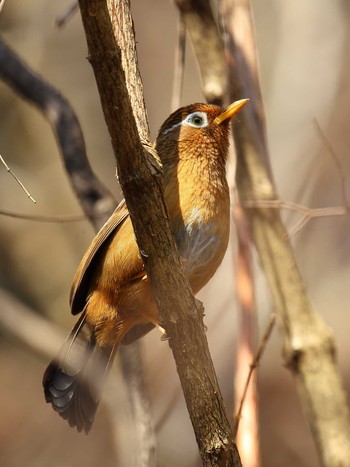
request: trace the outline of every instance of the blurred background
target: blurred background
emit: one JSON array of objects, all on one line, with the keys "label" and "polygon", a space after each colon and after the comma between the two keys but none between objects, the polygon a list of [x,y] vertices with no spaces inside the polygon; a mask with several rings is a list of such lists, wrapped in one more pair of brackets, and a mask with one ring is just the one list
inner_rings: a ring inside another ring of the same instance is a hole
[{"label": "blurred background", "polygon": [[[350,94],[349,35],[350,9],[349,2],[317,0],[286,2],[260,0],[253,2],[262,86],[267,116],[267,127],[272,169],[281,199],[314,207],[343,206],[341,183],[334,160],[315,130],[314,119],[318,121],[341,162],[347,188],[350,184],[348,148],[350,144]],[[101,406],[89,437],[72,430],[45,404],[40,379],[49,360],[0,329],[0,465],[8,467],[54,467],[132,465],[133,432],[128,430],[127,395],[121,379],[118,361],[115,369],[117,384],[114,397],[120,409],[120,429],[112,426],[107,405]],[[119,200],[121,195],[115,176],[115,162],[100,106],[92,70],[86,58],[87,49],[78,12],[61,30],[55,27],[55,19],[70,6],[71,0],[56,2],[45,0],[13,0],[6,2],[0,17],[0,34],[18,54],[67,98],[77,113],[85,135],[89,158],[94,169]],[[0,286],[39,314],[68,331],[74,321],[68,306],[68,295],[74,272],[94,233],[88,222],[46,224],[1,216],[0,243]],[[32,215],[73,215],[81,212],[67,180],[51,128],[38,111],[21,100],[0,81],[0,153],[38,202],[33,205],[0,164],[0,209]],[[337,343],[338,361],[348,393],[350,388],[349,289],[350,269],[349,217],[344,216],[312,220],[292,238],[296,257],[315,309],[332,329]],[[318,465],[310,433],[303,416],[292,376],[283,366],[282,343],[275,329],[258,372],[262,464],[268,467]],[[194,467],[200,465],[196,444],[169,347],[155,331],[143,338],[144,357],[153,417],[157,435],[158,466]],[[132,4],[140,65],[152,137],[170,112],[174,57],[178,16],[171,0],[134,0]],[[208,340],[229,416],[232,410],[237,312],[233,264],[234,240],[217,275],[199,295],[205,306]],[[196,65],[189,45],[187,52],[183,105],[202,100]],[[264,279],[256,261],[257,301],[260,333],[264,330],[271,307]],[[301,215],[286,212],[284,216],[288,229],[293,229]]]}]

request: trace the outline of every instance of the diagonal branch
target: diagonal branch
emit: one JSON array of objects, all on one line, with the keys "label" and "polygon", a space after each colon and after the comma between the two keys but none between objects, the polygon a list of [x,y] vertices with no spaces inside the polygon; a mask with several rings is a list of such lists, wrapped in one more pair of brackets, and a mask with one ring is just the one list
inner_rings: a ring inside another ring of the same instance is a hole
[{"label": "diagonal branch", "polygon": [[7,172],[12,176],[22,189],[30,200],[35,204],[36,204],[36,201],[29,192],[24,185],[14,173],[7,164],[3,157],[2,157],[0,153],[0,162],[2,162]]},{"label": "diagonal branch", "polygon": [[[204,466],[227,465],[241,465],[225,412],[213,365],[210,356],[202,319],[203,310],[192,294],[188,281],[182,273],[180,260],[168,222],[159,167],[150,144],[140,77],[137,68],[137,60],[129,1],[123,0],[93,2],[86,0],[79,0],[89,51],[89,57],[93,67],[102,105],[117,161],[119,178],[130,213],[140,250],[158,305],[162,324],[166,330],[173,353]],[[202,397],[197,396],[200,387]]]}]

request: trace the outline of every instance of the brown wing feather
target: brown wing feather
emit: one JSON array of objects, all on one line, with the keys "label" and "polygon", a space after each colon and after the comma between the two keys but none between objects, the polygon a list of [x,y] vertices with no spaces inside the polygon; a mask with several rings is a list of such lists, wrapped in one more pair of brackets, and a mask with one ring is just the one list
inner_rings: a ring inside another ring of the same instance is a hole
[{"label": "brown wing feather", "polygon": [[95,237],[80,263],[76,272],[73,282],[70,294],[70,302],[72,314],[75,315],[81,312],[85,308],[87,297],[90,281],[94,270],[94,267],[99,257],[99,253],[101,253],[106,242],[110,238],[111,234],[115,233],[129,216],[129,214],[124,200],[123,200]]}]

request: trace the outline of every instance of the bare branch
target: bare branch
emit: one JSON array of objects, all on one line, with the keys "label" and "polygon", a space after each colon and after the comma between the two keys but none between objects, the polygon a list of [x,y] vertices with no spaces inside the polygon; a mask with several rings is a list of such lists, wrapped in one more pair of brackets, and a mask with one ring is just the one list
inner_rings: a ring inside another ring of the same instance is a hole
[{"label": "bare branch", "polygon": [[[166,330],[174,357],[204,465],[241,465],[225,412],[213,365],[210,356],[202,319],[203,310],[193,296],[188,281],[181,271],[181,263],[169,225],[163,197],[162,181],[159,175],[159,167],[149,144],[149,136],[144,105],[141,82],[137,68],[137,60],[129,2],[124,0],[95,2],[79,0],[90,56],[101,98],[102,105],[116,155],[119,178],[130,213],[139,246],[158,306],[162,325]],[[201,390],[201,398],[197,398],[199,386]]]},{"label": "bare branch", "polygon": [[56,27],[60,28],[64,27],[69,20],[78,10],[79,6],[78,1],[74,1],[62,14],[57,17],[55,22],[56,26]]},{"label": "bare branch", "polygon": [[2,162],[6,169],[9,174],[12,175],[12,176],[20,186],[30,200],[35,204],[36,204],[36,201],[31,195],[28,191],[23,184],[14,173],[7,164],[1,155],[0,156],[0,161]]},{"label": "bare branch", "polygon": [[242,206],[247,209],[261,208],[268,209],[283,209],[302,213],[302,217],[289,231],[285,238],[291,238],[303,228],[311,219],[328,217],[348,215],[348,208],[344,206],[329,207],[323,208],[310,208],[293,202],[278,200],[274,200],[245,200],[241,202]]},{"label": "bare branch", "polygon": [[56,216],[34,215],[30,215],[19,213],[11,212],[13,211],[0,210],[0,215],[17,219],[32,221],[36,222],[51,223],[63,223],[80,222],[88,219],[86,217],[84,214],[67,216]]},{"label": "bare branch", "polygon": [[258,367],[275,324],[276,318],[275,314],[271,314],[269,322],[263,335],[256,354],[253,360],[250,365],[249,372],[245,382],[243,393],[241,397],[240,404],[237,413],[235,417],[234,434],[236,436],[238,431],[240,420],[242,415],[242,411],[249,386],[254,370]]},{"label": "bare branch", "polygon": [[212,11],[209,0],[174,0],[180,11],[191,39],[191,41],[199,67],[202,84],[202,91],[208,103],[223,105],[225,92],[227,87],[227,76],[223,45]]},{"label": "bare branch", "polygon": [[181,13],[179,13],[178,32],[178,41],[177,46],[175,52],[175,63],[174,70],[173,87],[171,105],[171,110],[174,111],[180,107],[182,89],[183,85],[184,73],[185,58],[186,42],[186,31],[184,22]]},{"label": "bare branch", "polygon": [[340,161],[339,157],[326,137],[317,120],[314,120],[315,129],[335,164],[338,175],[341,183],[341,187],[343,202],[348,211],[350,207],[346,191],[346,179],[343,168]]},{"label": "bare branch", "polygon": [[93,173],[87,158],[85,144],[80,124],[72,108],[60,93],[28,68],[4,42],[0,39],[0,76],[16,93],[36,106],[45,116],[51,124],[56,137],[71,184],[85,213],[95,227],[99,228],[104,219],[108,219],[107,211],[112,212],[116,203],[109,192]]}]

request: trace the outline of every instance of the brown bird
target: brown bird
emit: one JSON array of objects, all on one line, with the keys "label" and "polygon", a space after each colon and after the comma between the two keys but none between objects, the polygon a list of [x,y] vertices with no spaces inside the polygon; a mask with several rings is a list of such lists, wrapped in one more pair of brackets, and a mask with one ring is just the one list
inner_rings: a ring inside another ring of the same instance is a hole
[{"label": "brown bird", "polygon": [[[72,314],[82,313],[58,355],[49,365],[44,375],[43,382],[46,401],[71,425],[88,432],[93,422],[99,401],[102,386],[119,345],[133,342],[159,324],[158,311],[135,238],[131,221],[125,202],[122,201],[94,239],[78,267],[71,290],[70,301]],[[229,123],[232,117],[247,103],[248,99],[242,99],[223,109],[217,106],[205,104],[194,104],[179,109],[169,116],[160,129],[156,142],[156,148],[162,163],[164,191],[172,231],[192,289],[195,294],[209,281],[221,263],[227,247],[229,235],[229,193],[226,177],[226,162],[229,144]]]}]

